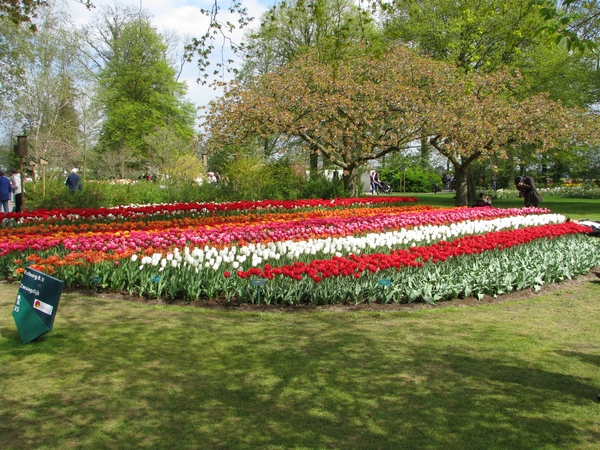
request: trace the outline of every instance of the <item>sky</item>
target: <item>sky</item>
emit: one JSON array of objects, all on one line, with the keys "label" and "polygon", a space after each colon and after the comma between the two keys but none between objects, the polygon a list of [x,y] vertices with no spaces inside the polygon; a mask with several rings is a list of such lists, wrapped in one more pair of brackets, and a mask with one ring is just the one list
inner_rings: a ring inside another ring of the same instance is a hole
[{"label": "sky", "polygon": [[[206,31],[208,19],[199,12],[201,8],[207,9],[211,8],[211,2],[207,0],[118,0],[117,4],[134,7],[139,10],[140,6],[152,16],[151,22],[160,31],[175,31],[180,37],[198,37]],[[207,105],[209,101],[219,96],[222,91],[215,91],[212,87],[202,85],[196,82],[199,75],[196,60],[185,65],[179,80],[186,83],[188,87],[187,98],[197,106]],[[102,5],[115,6],[115,0],[91,0],[97,8],[89,10],[74,0],[66,0],[66,5],[72,20],[78,26],[87,23],[94,15],[99,13]],[[243,0],[243,4],[248,10],[250,16],[254,18],[250,26],[257,26],[260,17],[275,0]],[[230,0],[220,0],[221,6],[220,16],[222,21],[230,20],[236,24],[236,17],[227,12],[227,8],[230,4]],[[235,30],[230,37],[236,42],[241,42],[245,30]],[[221,59],[221,52],[217,50],[213,56],[215,63]],[[241,61],[236,56],[227,55],[238,62]]]}]

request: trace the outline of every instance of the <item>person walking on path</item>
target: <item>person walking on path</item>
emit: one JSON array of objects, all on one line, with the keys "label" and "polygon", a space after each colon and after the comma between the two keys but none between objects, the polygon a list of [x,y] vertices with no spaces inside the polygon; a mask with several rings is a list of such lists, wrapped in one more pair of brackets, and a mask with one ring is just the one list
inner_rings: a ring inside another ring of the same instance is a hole
[{"label": "person walking on path", "polygon": [[376,174],[377,173],[373,170],[370,174],[370,179],[371,195],[376,195],[377,193]]},{"label": "person walking on path", "polygon": [[71,193],[73,193],[77,190],[81,191],[82,189],[82,183],[81,179],[77,173],[78,170],[75,168],[73,168],[68,176],[65,181],[65,186],[66,184],[69,189]]},{"label": "person walking on path", "polygon": [[10,179],[5,176],[5,171],[0,169],[0,200],[2,204],[2,208],[4,213],[9,213],[9,201],[11,197],[12,191],[12,184]]},{"label": "person walking on path", "polygon": [[22,196],[22,185],[21,174],[12,168],[9,172],[12,185],[12,188],[14,196],[15,208],[15,212],[22,212],[23,197]]}]

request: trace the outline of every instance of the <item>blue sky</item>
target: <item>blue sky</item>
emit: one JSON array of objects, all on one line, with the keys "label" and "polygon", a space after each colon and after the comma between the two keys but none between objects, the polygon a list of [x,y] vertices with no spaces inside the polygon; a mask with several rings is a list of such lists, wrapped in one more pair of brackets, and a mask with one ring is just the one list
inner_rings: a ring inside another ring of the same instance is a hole
[{"label": "blue sky", "polygon": [[[205,32],[208,22],[207,18],[200,13],[201,8],[207,9],[211,7],[211,1],[177,0],[142,0],[132,1],[122,0],[117,2],[121,5],[132,6],[138,9],[141,7],[151,15],[153,24],[161,31],[168,30],[176,32],[181,37],[199,36]],[[205,86],[200,85],[195,81],[198,77],[198,69],[196,63],[192,62],[185,65],[179,80],[188,84],[188,98],[197,106],[203,106],[219,95],[221,91]],[[77,25],[85,24],[99,10],[102,5],[115,6],[115,0],[92,0],[97,8],[90,11],[74,0],[67,0],[67,6],[72,19]],[[257,25],[260,17],[275,0],[244,0],[243,4],[248,10],[250,16],[255,18],[251,26]],[[230,4],[229,0],[225,0],[221,5],[221,20],[236,22],[236,18],[227,12],[227,8]],[[237,30],[231,35],[234,41],[241,42],[244,31]],[[221,56],[220,52],[215,52],[214,61],[220,60]]]}]

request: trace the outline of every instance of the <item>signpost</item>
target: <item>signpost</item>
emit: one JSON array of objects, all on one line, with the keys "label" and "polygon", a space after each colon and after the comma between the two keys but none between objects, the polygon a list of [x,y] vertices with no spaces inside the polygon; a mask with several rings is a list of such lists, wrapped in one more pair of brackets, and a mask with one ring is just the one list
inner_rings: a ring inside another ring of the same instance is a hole
[{"label": "signpost", "polygon": [[24,272],[12,313],[19,333],[23,343],[28,343],[52,329],[60,298],[64,282],[39,271],[30,268],[26,268]]},{"label": "signpost", "polygon": [[382,304],[384,304],[387,302],[386,297],[385,288],[391,286],[391,280],[389,279],[379,279],[378,281],[378,285],[381,286],[382,290]]},{"label": "signpost", "polygon": [[263,286],[265,282],[265,280],[263,279],[252,279],[251,281],[251,285],[253,286],[257,286],[257,304],[260,304],[260,298],[261,286]]}]

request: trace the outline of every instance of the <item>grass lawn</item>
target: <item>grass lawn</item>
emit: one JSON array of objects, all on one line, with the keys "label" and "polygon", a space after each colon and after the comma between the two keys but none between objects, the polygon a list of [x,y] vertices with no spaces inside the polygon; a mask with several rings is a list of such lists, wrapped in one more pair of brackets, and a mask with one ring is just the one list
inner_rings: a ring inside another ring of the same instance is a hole
[{"label": "grass lawn", "polygon": [[[19,285],[0,283],[0,449],[445,449],[600,449],[600,280],[592,276],[499,303],[467,307],[449,306],[400,311],[364,310],[359,312],[322,309],[310,312],[217,311],[191,307],[151,305],[77,293],[63,293],[53,330],[30,344],[21,344],[11,313]],[[546,198],[542,205],[569,216],[600,219],[600,202]],[[422,202],[453,205],[452,194],[417,195]],[[495,206],[521,206],[517,198],[514,202],[495,202]]]},{"label": "grass lawn", "polygon": [[53,330],[30,344],[21,344],[11,313],[18,286],[0,283],[0,449],[117,449],[140,448],[315,449],[328,448],[351,449],[600,449],[600,340],[600,281],[590,279],[526,299],[472,307],[431,308],[400,312],[350,312],[272,313],[204,310],[199,308],[154,306],[71,293],[63,294]]}]

